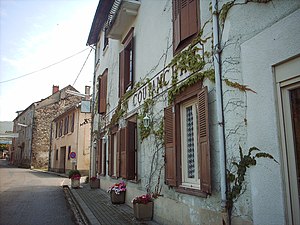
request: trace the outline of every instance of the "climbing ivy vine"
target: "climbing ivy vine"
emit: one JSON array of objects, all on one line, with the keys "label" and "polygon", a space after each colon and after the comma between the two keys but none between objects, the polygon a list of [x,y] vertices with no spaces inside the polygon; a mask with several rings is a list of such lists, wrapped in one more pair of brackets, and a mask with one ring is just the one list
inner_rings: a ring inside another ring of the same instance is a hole
[{"label": "climbing ivy vine", "polygon": [[240,157],[239,160],[235,160],[231,161],[231,163],[235,170],[231,171],[227,170],[227,179],[229,183],[229,185],[227,193],[227,198],[228,202],[227,206],[230,211],[232,210],[233,204],[236,199],[241,195],[243,188],[245,188],[245,178],[247,170],[251,167],[256,165],[257,163],[257,159],[260,158],[268,158],[273,160],[277,163],[278,163],[271,154],[263,152],[262,152],[256,147],[252,147],[249,149],[247,154],[244,154],[242,149],[240,145],[239,148],[239,153]]}]

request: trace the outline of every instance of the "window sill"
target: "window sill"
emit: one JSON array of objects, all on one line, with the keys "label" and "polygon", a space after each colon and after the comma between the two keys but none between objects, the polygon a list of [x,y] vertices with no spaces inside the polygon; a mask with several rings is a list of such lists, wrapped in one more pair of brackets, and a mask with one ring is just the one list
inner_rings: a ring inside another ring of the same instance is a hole
[{"label": "window sill", "polygon": [[203,197],[205,198],[209,195],[206,193],[201,191],[201,190],[189,188],[180,186],[181,187],[177,187],[175,188],[176,192],[182,193],[190,195],[198,196],[199,197]]},{"label": "window sill", "polygon": [[128,180],[128,182],[136,184],[140,183],[142,181],[139,179],[135,179],[133,180]]}]

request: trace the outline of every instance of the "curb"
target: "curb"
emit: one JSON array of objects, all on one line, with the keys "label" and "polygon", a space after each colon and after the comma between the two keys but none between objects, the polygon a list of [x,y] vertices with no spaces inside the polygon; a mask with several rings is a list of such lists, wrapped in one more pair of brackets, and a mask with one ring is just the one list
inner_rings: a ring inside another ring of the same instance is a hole
[{"label": "curb", "polygon": [[73,189],[68,186],[70,192],[73,200],[76,204],[75,203],[76,207],[82,216],[87,220],[89,225],[101,225],[98,220],[94,215],[86,204],[76,192],[77,191]]}]

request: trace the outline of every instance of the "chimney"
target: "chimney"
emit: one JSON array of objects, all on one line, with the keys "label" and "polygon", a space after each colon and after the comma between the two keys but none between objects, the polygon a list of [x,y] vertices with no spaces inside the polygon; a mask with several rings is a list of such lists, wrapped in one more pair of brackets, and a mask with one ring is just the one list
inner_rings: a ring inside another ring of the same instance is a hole
[{"label": "chimney", "polygon": [[52,94],[53,94],[59,91],[59,86],[55,85],[54,84],[52,90]]},{"label": "chimney", "polygon": [[90,98],[90,86],[85,86],[85,96],[86,100],[89,100]]}]

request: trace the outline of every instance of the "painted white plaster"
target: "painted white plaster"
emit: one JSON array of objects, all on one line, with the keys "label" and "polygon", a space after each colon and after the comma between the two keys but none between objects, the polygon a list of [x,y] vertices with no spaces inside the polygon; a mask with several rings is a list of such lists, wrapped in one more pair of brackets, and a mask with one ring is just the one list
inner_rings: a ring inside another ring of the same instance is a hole
[{"label": "painted white plaster", "polygon": [[[256,94],[249,92],[247,95],[247,118],[248,122],[247,133],[247,142],[248,146],[256,146],[265,151],[271,154],[278,160],[280,160],[281,152],[279,140],[279,132],[274,77],[272,73],[272,65],[287,59],[300,53],[300,10],[282,19],[267,29],[252,38],[241,45],[242,71],[244,83],[248,85],[258,93]],[[282,177],[280,166],[272,161],[263,159],[259,159],[256,167],[252,169],[250,173],[253,208],[253,223],[257,225],[276,225],[285,224],[285,219]]]},{"label": "painted white plaster", "polygon": [[[255,145],[263,149],[269,149],[278,160],[279,156],[279,146],[277,136],[275,105],[271,65],[282,58],[293,55],[297,44],[291,35],[283,33],[290,38],[292,49],[284,47],[281,33],[284,29],[291,29],[287,22],[280,25],[276,34],[271,31],[260,32],[282,18],[289,14],[297,4],[293,1],[288,5],[283,1],[279,1],[273,4],[257,4],[251,3],[240,6],[234,6],[230,12],[223,32],[222,43],[227,45],[222,54],[223,64],[223,77],[246,84],[255,90],[257,94],[250,93],[246,95],[238,90],[225,86],[224,91],[226,134],[226,148],[229,156],[238,154],[238,145],[249,147]],[[173,57],[172,40],[172,0],[166,0],[152,1],[142,0],[134,25],[135,57],[134,73],[136,82],[146,77],[150,78],[154,76],[168,64]],[[218,143],[216,129],[218,125],[215,113],[215,91],[213,82],[205,81],[209,91],[210,133],[213,194],[208,199],[179,193],[164,185],[162,191],[163,196],[155,200],[154,219],[164,224],[221,224],[220,211],[218,151],[216,147]],[[252,207],[254,224],[261,224],[271,221],[263,224],[276,224],[275,221],[283,222],[284,218],[280,171],[279,166],[272,162],[262,159],[246,181],[250,183],[245,192],[237,202],[237,214],[248,222],[252,220]],[[121,41],[110,39],[107,47],[103,53],[103,33],[100,34],[100,64],[95,75],[100,76],[108,67],[108,110],[110,119],[118,102],[119,68],[119,53],[123,48]],[[142,181],[135,184],[129,184],[128,193],[129,199],[138,193],[145,193],[152,149],[150,137],[146,142],[138,144],[138,178]],[[202,25],[210,18],[209,1],[200,0],[201,20]],[[274,42],[259,36],[266,32],[278,41],[281,40],[280,52]],[[100,185],[106,188],[115,181],[107,176]],[[211,31],[209,23],[205,30],[208,36]],[[161,113],[163,102],[155,110]],[[274,210],[269,206],[269,202],[276,206]],[[284,53],[279,57],[274,56],[280,54],[282,49]],[[271,184],[277,185],[270,191]],[[94,122],[98,123],[101,119],[97,118]],[[255,41],[262,42],[257,46]],[[299,33],[293,29],[294,35]],[[259,55],[256,53],[266,51]],[[298,26],[298,22],[292,26]],[[230,59],[234,64],[229,63]],[[163,182],[163,175],[160,181]],[[274,112],[269,112],[271,108]]]}]

